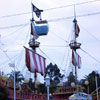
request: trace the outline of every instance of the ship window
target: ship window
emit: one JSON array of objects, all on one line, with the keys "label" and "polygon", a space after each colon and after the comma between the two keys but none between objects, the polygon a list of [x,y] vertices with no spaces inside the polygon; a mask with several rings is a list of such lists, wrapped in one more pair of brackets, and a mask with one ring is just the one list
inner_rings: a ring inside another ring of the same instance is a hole
[{"label": "ship window", "polygon": [[45,98],[45,96],[41,96],[41,99],[44,100]]},{"label": "ship window", "polygon": [[35,94],[34,99],[37,99],[37,96]]}]

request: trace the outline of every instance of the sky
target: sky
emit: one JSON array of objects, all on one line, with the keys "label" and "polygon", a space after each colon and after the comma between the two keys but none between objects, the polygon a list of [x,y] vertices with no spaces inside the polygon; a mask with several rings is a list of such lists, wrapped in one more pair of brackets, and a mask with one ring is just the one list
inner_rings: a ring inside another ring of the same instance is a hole
[{"label": "sky", "polygon": [[[79,37],[77,38],[77,42],[81,43],[81,49],[77,50],[78,53],[81,57],[82,64],[81,69],[77,69],[77,73],[78,79],[82,79],[86,75],[87,75],[93,71],[98,71],[100,74],[100,53],[99,55],[100,47],[100,0],[33,0],[32,3],[37,7],[40,9],[44,10],[42,14],[42,19],[48,21],[49,29],[48,35],[46,36],[42,36],[37,39],[38,42],[40,42],[40,46],[41,47],[37,48],[37,52],[43,56],[46,57],[46,62],[47,66],[51,61],[53,64],[57,64],[62,73],[67,77],[69,73],[74,67],[71,63],[71,50],[69,46],[70,41],[73,34],[73,26],[74,12],[74,8],[75,6],[76,17],[80,30]],[[0,57],[0,70],[7,74],[8,73],[9,73],[14,69],[9,67],[9,63],[15,63],[16,69],[22,71],[20,72],[26,76],[24,77],[28,77],[31,75],[27,73],[27,69],[25,65],[25,51],[23,47],[24,46],[28,47],[28,43],[30,38],[30,19],[32,18],[31,1],[32,0],[0,0]],[[35,20],[39,20],[35,15],[34,13],[34,16]]]}]

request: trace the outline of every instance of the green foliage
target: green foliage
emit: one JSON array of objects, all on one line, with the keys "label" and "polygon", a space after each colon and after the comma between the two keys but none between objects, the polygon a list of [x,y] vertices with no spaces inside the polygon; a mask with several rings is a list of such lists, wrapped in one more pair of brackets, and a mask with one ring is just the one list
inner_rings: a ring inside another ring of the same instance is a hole
[{"label": "green foliage", "polygon": [[[89,93],[91,93],[96,89],[96,85],[95,76],[97,76],[98,88],[100,85],[100,78],[99,74],[94,71],[91,72],[93,73],[91,73],[87,76],[85,76],[83,80],[82,78],[80,81],[81,84],[84,88],[84,92],[87,92],[88,86],[89,86]],[[87,87],[85,84],[86,79],[89,83],[89,84]]]},{"label": "green foliage", "polygon": [[28,84],[31,90],[35,90],[35,84],[36,83],[32,82],[32,78],[30,78]]},{"label": "green foliage", "polygon": [[37,88],[38,89],[38,93],[46,94],[47,93],[47,89],[45,85],[46,84],[42,84],[40,83]]},{"label": "green foliage", "polygon": [[46,78],[47,74],[50,78],[50,93],[54,93],[55,90],[58,83],[61,83],[59,82],[63,79],[64,75],[61,74],[59,69],[57,65],[56,64],[54,65],[51,63],[47,66],[45,76]]},{"label": "green foliage", "polygon": [[9,93],[7,89],[8,88],[6,88],[2,86],[0,86],[0,100],[8,100]]},{"label": "green foliage", "polygon": [[[38,93],[42,93],[42,94],[46,93],[47,90],[45,84],[39,83],[41,84],[37,84],[37,89]],[[34,91],[35,91],[35,82],[32,82],[32,78],[30,78],[28,84],[31,90]]]},{"label": "green foliage", "polygon": [[57,86],[56,82],[53,81],[49,84],[51,84],[50,87],[50,93],[54,93],[54,91],[55,91],[57,87],[55,86]]},{"label": "green foliage", "polygon": [[68,86],[71,86],[71,83],[74,82],[75,84],[75,75],[74,77],[73,72],[70,72],[69,76],[68,77]]},{"label": "green foliage", "polygon": [[[20,71],[16,71],[15,74],[15,78],[16,84],[22,83],[23,79],[24,81],[24,76],[22,75]],[[14,71],[12,71],[9,75],[8,73],[9,78],[13,78],[14,80]]]},{"label": "green foliage", "polygon": [[54,81],[57,85],[60,81],[61,80],[63,79],[64,75],[61,74],[59,69],[57,65],[55,64],[54,66],[51,62],[47,67],[46,69],[45,78],[47,74],[48,74],[50,78],[50,82]]}]

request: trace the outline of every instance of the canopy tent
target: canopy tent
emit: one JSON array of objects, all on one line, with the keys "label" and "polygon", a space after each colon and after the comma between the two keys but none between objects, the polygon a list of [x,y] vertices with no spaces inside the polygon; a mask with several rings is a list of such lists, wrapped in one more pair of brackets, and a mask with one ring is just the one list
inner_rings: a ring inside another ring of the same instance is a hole
[{"label": "canopy tent", "polygon": [[69,100],[92,100],[92,96],[88,94],[80,92],[78,93],[76,93],[70,96],[69,95]]}]

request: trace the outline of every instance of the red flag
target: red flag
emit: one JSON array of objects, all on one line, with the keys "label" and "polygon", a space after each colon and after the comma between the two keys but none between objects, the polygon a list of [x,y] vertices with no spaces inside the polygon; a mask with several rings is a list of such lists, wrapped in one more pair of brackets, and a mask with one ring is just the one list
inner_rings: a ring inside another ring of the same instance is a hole
[{"label": "red flag", "polygon": [[75,31],[75,33],[76,39],[79,35],[80,29],[78,23],[77,25],[77,21],[74,25]]},{"label": "red flag", "polygon": [[43,75],[45,73],[46,69],[46,65],[45,58],[38,54],[32,51],[27,48],[25,48],[25,50],[26,56],[25,54],[26,58],[26,65],[29,71],[34,73],[35,72],[41,73]]},{"label": "red flag", "polygon": [[79,70],[81,67],[81,58],[78,54],[78,53],[73,50],[72,51],[72,63],[74,66],[78,66]]},{"label": "red flag", "polygon": [[31,22],[31,35],[35,35],[34,30],[33,24]]}]

